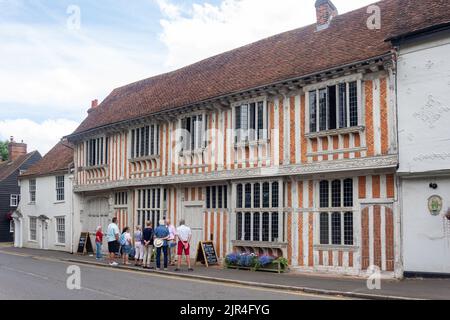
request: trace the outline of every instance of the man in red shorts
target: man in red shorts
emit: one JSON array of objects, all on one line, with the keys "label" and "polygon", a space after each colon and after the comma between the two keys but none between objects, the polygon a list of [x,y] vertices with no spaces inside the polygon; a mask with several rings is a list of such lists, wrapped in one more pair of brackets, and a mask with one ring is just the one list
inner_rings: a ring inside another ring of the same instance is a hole
[{"label": "man in red shorts", "polygon": [[191,268],[190,253],[190,242],[192,237],[192,233],[190,228],[189,227],[185,225],[185,221],[181,219],[179,227],[177,229],[176,235],[178,242],[177,251],[178,257],[178,265],[175,271],[180,271],[181,264],[183,252],[185,254],[189,271],[195,271]]}]

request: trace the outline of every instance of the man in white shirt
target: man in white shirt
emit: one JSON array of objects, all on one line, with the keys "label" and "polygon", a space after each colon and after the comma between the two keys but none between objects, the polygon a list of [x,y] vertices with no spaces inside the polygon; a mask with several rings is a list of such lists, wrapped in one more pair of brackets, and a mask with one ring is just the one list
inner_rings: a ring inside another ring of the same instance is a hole
[{"label": "man in white shirt", "polygon": [[175,271],[180,271],[183,252],[185,254],[189,271],[194,271],[191,267],[190,256],[190,242],[192,237],[192,233],[191,229],[187,226],[185,225],[185,221],[181,219],[180,224],[180,225],[177,229],[176,236],[178,240],[178,265]]},{"label": "man in white shirt", "polygon": [[108,249],[109,253],[109,262],[110,266],[116,266],[119,264],[115,262],[115,256],[116,254],[119,250],[119,239],[120,233],[119,229],[117,225],[117,219],[115,216],[112,220],[112,223],[108,225],[107,232]]}]

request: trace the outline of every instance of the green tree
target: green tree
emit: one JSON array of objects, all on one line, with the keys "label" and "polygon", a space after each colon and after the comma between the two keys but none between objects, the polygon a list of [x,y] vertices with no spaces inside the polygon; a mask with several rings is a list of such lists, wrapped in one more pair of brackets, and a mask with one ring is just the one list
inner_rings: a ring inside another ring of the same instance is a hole
[{"label": "green tree", "polygon": [[4,161],[8,160],[8,141],[0,141],[0,159],[4,160]]}]

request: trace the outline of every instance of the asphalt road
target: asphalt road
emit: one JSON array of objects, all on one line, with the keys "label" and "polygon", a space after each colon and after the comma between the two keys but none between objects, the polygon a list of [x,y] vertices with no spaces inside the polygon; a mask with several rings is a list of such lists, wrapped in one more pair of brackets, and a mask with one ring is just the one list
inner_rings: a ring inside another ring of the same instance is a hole
[{"label": "asphalt road", "polygon": [[121,299],[130,300],[314,300],[333,299],[329,297],[256,288],[188,279],[173,278],[169,276],[153,274],[143,274],[138,272],[80,265],[81,290],[69,290],[66,283],[68,278],[67,269],[71,263],[54,260],[33,258],[28,256],[12,255],[0,252],[0,300],[117,300]]}]

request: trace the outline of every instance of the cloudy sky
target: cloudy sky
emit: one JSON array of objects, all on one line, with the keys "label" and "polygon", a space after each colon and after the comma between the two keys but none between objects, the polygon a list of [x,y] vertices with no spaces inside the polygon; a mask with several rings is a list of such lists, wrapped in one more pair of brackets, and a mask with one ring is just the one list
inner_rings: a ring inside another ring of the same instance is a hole
[{"label": "cloudy sky", "polygon": [[[72,132],[85,117],[92,99],[102,100],[116,87],[164,72],[170,71],[218,53],[235,48],[268,36],[314,23],[315,19],[314,0],[104,0],[0,0],[0,140],[8,139],[12,135],[16,140],[28,143],[30,150],[39,150],[43,155],[63,136]],[[340,13],[346,12],[369,4],[376,0],[333,0]]]}]

